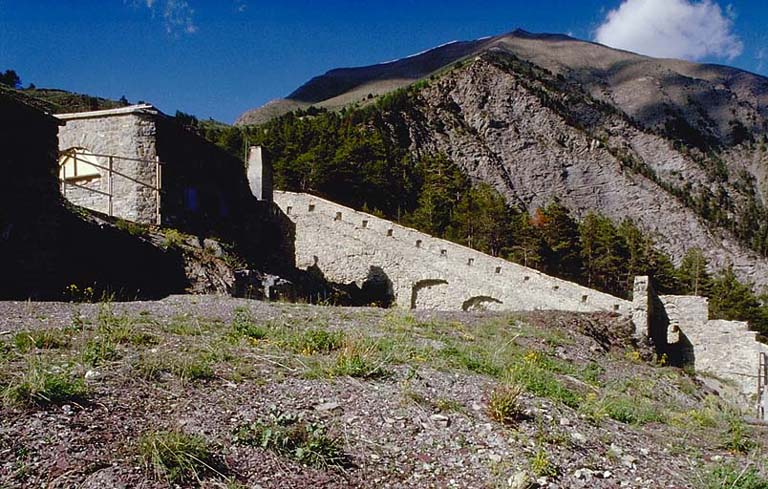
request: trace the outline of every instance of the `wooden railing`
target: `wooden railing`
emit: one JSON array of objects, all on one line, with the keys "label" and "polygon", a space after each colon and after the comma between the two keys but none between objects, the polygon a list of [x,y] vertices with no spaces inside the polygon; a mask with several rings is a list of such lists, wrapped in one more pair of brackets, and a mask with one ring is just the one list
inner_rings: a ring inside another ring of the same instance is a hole
[{"label": "wooden railing", "polygon": [[[114,217],[114,207],[113,203],[115,196],[113,186],[115,177],[123,178],[153,191],[156,206],[156,224],[161,224],[162,165],[158,156],[151,160],[112,155],[89,153],[84,154],[90,157],[107,159],[107,166],[92,161],[86,160],[81,156],[78,160],[78,149],[71,149],[60,152],[59,178],[62,194],[66,199],[68,187],[72,187],[107,197],[107,213],[110,217]],[[91,166],[103,171],[99,177],[105,176],[107,183],[107,191],[75,183],[77,176],[73,178],[67,178],[66,174],[62,176],[62,168],[69,160],[73,160],[77,166],[78,161],[83,164]],[[115,161],[130,161],[154,165],[155,171],[154,182],[144,182],[114,169]]]}]

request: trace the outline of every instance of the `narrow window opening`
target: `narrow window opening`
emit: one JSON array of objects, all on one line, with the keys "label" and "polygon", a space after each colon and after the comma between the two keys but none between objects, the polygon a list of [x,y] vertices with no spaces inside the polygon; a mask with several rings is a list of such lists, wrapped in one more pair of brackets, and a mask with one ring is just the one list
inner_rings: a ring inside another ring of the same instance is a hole
[{"label": "narrow window opening", "polygon": [[560,286],[559,285],[555,285],[554,287],[553,285],[553,290],[559,290]]},{"label": "narrow window opening", "polygon": [[582,299],[581,299],[583,303],[586,303],[588,299],[588,295],[582,295]]},{"label": "narrow window opening", "polygon": [[441,257],[442,256],[447,256],[447,250],[445,249],[444,249],[440,250]]},{"label": "narrow window opening", "polygon": [[309,212],[313,212],[315,209],[315,204],[309,204],[308,206],[308,210]]},{"label": "narrow window opening", "polygon": [[501,267],[496,267],[495,269],[495,273],[498,274],[502,273],[501,272]]},{"label": "narrow window opening", "polygon": [[290,207],[289,205],[286,209],[286,213],[287,215],[291,215],[292,209],[291,205]]},{"label": "narrow window opening", "polygon": [[416,248],[421,248],[422,244],[422,240],[417,240],[416,243]]},{"label": "narrow window opening", "polygon": [[387,231],[387,235],[388,237],[392,237],[393,235],[393,229],[388,229]]},{"label": "narrow window opening", "polygon": [[367,228],[368,226],[368,222],[367,220],[363,220],[362,222],[362,226],[363,228]]},{"label": "narrow window opening", "polygon": [[339,221],[342,220],[342,213],[337,211],[334,219],[335,221]]},{"label": "narrow window opening", "polygon": [[473,258],[469,258],[467,262],[468,267],[469,266],[472,266],[474,262],[474,259]]},{"label": "narrow window opening", "polygon": [[524,276],[524,281],[529,281],[530,279],[530,277],[528,276]]}]

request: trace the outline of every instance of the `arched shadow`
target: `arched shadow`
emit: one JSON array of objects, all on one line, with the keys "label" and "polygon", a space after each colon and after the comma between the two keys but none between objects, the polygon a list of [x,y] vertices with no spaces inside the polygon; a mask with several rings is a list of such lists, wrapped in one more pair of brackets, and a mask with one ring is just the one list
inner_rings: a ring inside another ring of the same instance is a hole
[{"label": "arched shadow", "polygon": [[463,302],[462,307],[462,311],[481,310],[486,310],[488,305],[497,304],[503,304],[503,302],[499,300],[489,296],[475,296]]},{"label": "arched shadow", "polygon": [[448,281],[443,279],[424,279],[416,282],[412,288],[410,304],[412,309],[416,309],[416,304],[417,306],[419,292],[425,289],[429,289],[437,286],[444,285],[448,285]]}]

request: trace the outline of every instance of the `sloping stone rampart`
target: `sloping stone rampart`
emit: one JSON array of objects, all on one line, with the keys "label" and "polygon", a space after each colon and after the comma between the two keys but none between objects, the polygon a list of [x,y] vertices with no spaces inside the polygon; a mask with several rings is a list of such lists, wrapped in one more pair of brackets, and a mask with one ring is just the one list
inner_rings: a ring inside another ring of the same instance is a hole
[{"label": "sloping stone rampart", "polygon": [[390,283],[395,302],[402,308],[453,310],[466,310],[474,308],[523,311],[552,309],[583,312],[610,311],[628,315],[632,311],[630,302],[573,283],[548,276],[538,271],[455,244],[353,209],[307,194],[275,191],[274,201],[296,225],[295,251],[297,267],[304,269],[315,267],[330,281],[361,286],[372,279],[381,280],[382,273]]}]

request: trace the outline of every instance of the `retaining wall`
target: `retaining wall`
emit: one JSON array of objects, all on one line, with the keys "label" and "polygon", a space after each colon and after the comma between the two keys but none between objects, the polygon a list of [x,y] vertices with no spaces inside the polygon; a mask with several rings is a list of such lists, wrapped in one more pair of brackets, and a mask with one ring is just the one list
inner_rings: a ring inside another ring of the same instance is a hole
[{"label": "retaining wall", "polygon": [[546,275],[538,271],[455,244],[309,194],[275,191],[273,200],[296,226],[295,244],[296,266],[303,269],[317,268],[329,281],[362,287],[369,281],[387,281],[397,305],[404,308],[452,310],[489,309],[526,311],[533,310],[561,310],[585,312],[612,311],[627,315],[631,313],[631,304],[627,301],[563,280]]}]

